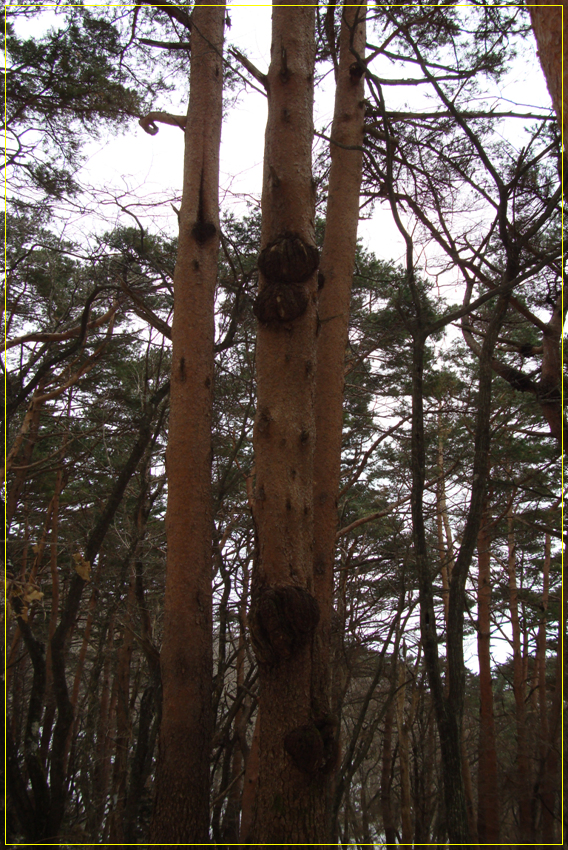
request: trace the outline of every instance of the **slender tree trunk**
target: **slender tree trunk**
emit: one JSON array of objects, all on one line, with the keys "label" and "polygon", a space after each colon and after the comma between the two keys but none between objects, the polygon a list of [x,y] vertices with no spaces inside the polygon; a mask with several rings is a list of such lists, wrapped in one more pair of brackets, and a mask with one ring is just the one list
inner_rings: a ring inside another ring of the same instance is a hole
[{"label": "slender tree trunk", "polygon": [[499,790],[497,778],[497,754],[496,750],[491,669],[490,638],[491,621],[490,616],[491,589],[489,515],[486,504],[478,537],[478,639],[480,716],[478,774],[478,834],[480,843],[499,844]]},{"label": "slender tree trunk", "polygon": [[[549,734],[548,711],[546,688],[546,636],[547,614],[549,598],[549,576],[551,557],[551,540],[550,535],[546,533],[543,572],[542,612],[537,639],[537,682],[540,725],[540,756],[542,764],[541,769],[544,775],[544,770],[548,753]],[[550,800],[548,795],[544,793],[544,782],[541,782],[541,821],[542,843],[554,843],[554,799]]]},{"label": "slender tree trunk", "polygon": [[440,413],[438,419],[438,470],[440,477],[436,490],[436,511],[438,546],[440,561],[445,622],[448,623],[449,601],[449,584],[454,563],[453,538],[447,508],[444,475],[444,457],[443,426]]},{"label": "slender tree trunk", "polygon": [[[355,257],[362,169],[362,152],[364,115],[364,69],[356,63],[354,53],[364,58],[366,30],[364,5],[343,6],[334,113],[330,144],[331,165],[329,179],[326,226],[319,273],[319,313],[315,399],[316,438],[314,457],[314,590],[320,611],[320,619],[316,630],[312,679],[313,711],[321,718],[334,714],[331,702],[331,653],[334,585],[334,568],[343,417],[344,368],[349,322],[351,289]],[[326,794],[326,823],[330,840],[334,765],[329,765]]]},{"label": "slender tree trunk", "polygon": [[317,347],[316,394],[315,410],[316,424],[316,441],[314,457],[314,584],[320,609],[320,620],[316,634],[318,662],[314,669],[314,691],[321,690],[322,710],[328,712],[330,626],[333,601],[333,569],[337,523],[337,497],[339,488],[343,407],[345,352],[348,334],[351,288],[355,257],[362,165],[362,152],[345,147],[361,147],[363,139],[364,107],[364,85],[363,68],[355,64],[352,49],[363,58],[365,45],[365,9],[357,5],[344,7],[341,31],[339,65],[330,151],[331,156],[325,236],[320,264],[319,331]]},{"label": "slender tree trunk", "polygon": [[196,4],[192,16],[190,96],[185,135],[185,156],[178,253],[174,277],[174,305],[169,436],[167,451],[168,497],[166,528],[168,547],[161,668],[163,692],[163,705],[156,779],[156,795],[151,834],[152,843],[207,842],[209,823],[209,782],[212,727],[212,548],[211,431],[214,353],[214,296],[217,274],[219,231],[218,189],[223,77],[222,54],[225,13],[224,3]]},{"label": "slender tree trunk", "polygon": [[245,845],[249,840],[252,822],[254,805],[259,772],[259,755],[260,727],[258,711],[255,724],[250,748],[247,759],[244,778],[241,807],[240,842]]},{"label": "slender tree trunk", "polygon": [[[423,378],[425,335],[418,330],[414,336],[413,355],[412,467],[413,474],[412,509],[414,546],[419,585],[420,605],[421,640],[436,716],[441,748],[447,828],[451,842],[469,845],[470,838],[462,770],[461,747],[461,711],[457,713],[448,710],[448,699],[444,694],[438,650],[438,643],[430,562],[426,538],[423,505],[425,470],[425,456],[423,410]],[[463,637],[458,628],[453,635],[454,640],[462,641]],[[450,588],[450,608],[453,601]]]},{"label": "slender tree trunk", "polygon": [[397,718],[401,791],[401,835],[400,846],[406,850],[411,850],[413,838],[411,800],[409,742],[409,728],[412,721],[412,710],[408,722],[405,718],[406,684],[407,670],[406,663],[399,657],[398,673]]},{"label": "slender tree trunk", "polygon": [[392,751],[392,734],[394,715],[394,700],[390,700],[385,715],[385,723],[383,739],[383,747],[381,767],[381,788],[380,793],[381,807],[384,831],[387,845],[396,844],[396,832],[392,804],[392,795],[391,791],[392,779],[393,756]]},{"label": "slender tree trunk", "polygon": [[315,10],[314,6],[285,7],[273,5],[271,59],[267,82],[269,114],[266,133],[262,206],[262,249],[259,257],[260,283],[254,310],[259,320],[256,359],[258,398],[254,434],[256,474],[254,513],[258,542],[252,580],[252,601],[249,623],[259,667],[259,773],[248,841],[252,844],[320,843],[324,838],[326,735],[312,709],[311,690],[313,635],[320,615],[313,586],[313,455],[315,436],[313,405],[315,367],[317,272],[319,259],[314,236],[315,197],[311,171]]},{"label": "slender tree trunk", "polygon": [[516,730],[517,740],[517,774],[519,818],[520,829],[519,838],[519,843],[529,843],[533,841],[533,826],[531,814],[531,797],[529,783],[529,766],[527,748],[525,699],[525,680],[521,650],[521,633],[518,606],[518,591],[516,575],[516,560],[514,527],[512,509],[511,505],[508,514],[508,563],[509,585],[509,601],[513,647],[513,687],[515,703]]},{"label": "slender tree trunk", "polygon": [[[555,674],[555,686],[552,698],[548,722],[549,735],[548,740],[548,750],[545,758],[542,797],[543,806],[547,812],[546,819],[543,823],[543,827],[551,837],[551,841],[558,840],[555,824],[555,815],[558,810],[557,802],[561,785],[559,781],[560,750],[562,725],[563,689],[564,646],[566,638],[566,613],[568,606],[566,583],[562,589],[562,606],[558,626],[558,641]],[[562,833],[562,825],[559,832]]]},{"label": "slender tree trunk", "polygon": [[115,678],[116,686],[116,724],[115,749],[111,790],[111,810],[109,814],[109,843],[121,845],[124,841],[124,818],[126,799],[128,771],[128,755],[131,729],[130,716],[130,669],[134,640],[132,625],[132,610],[135,604],[135,581],[134,568],[132,564],[126,607],[127,608],[121,647],[118,654]]},{"label": "slender tree trunk", "polygon": [[104,657],[102,673],[102,682],[98,710],[98,716],[96,734],[96,745],[94,749],[94,766],[92,776],[93,797],[88,813],[87,828],[93,840],[99,837],[103,827],[104,815],[110,769],[111,747],[111,668],[112,650],[114,638],[114,615],[110,616],[106,646],[101,647]]}]

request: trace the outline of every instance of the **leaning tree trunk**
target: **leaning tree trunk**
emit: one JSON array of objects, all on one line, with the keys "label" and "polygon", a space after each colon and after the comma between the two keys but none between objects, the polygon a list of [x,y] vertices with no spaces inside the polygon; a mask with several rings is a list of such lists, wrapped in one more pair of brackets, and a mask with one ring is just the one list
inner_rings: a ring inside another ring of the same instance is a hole
[{"label": "leaning tree trunk", "polygon": [[315,198],[311,167],[313,128],[313,98],[315,6],[288,7],[273,5],[271,60],[267,82],[269,112],[265,140],[259,294],[254,307],[258,325],[256,361],[258,399],[254,433],[256,476],[253,512],[258,539],[252,581],[252,600],[249,623],[259,666],[259,771],[248,842],[258,844],[320,843],[324,824],[324,783],[325,743],[311,704],[312,643],[319,612],[313,591],[313,454],[315,438],[313,406],[317,317],[316,312],[318,255],[314,235]]},{"label": "leaning tree trunk", "polygon": [[208,842],[210,753],[212,729],[212,544],[211,435],[214,353],[214,293],[216,284],[219,234],[218,184],[223,82],[222,53],[225,12],[224,3],[205,5],[198,1],[192,14],[190,96],[185,135],[185,156],[178,253],[174,277],[174,313],[172,335],[171,402],[167,453],[168,501],[166,520],[167,544],[167,570],[161,667],[163,702],[156,781],[157,790],[151,832],[152,843]]}]

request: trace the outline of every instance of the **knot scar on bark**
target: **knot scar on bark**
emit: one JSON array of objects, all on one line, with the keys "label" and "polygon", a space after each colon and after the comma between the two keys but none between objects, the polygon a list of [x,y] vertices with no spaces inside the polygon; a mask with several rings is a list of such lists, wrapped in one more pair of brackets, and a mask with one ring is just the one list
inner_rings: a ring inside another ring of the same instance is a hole
[{"label": "knot scar on bark", "polygon": [[337,765],[339,753],[338,722],[331,714],[313,722],[297,727],[287,734],[284,741],[285,748],[297,768],[303,772],[312,775],[319,773],[327,774],[333,771]]},{"label": "knot scar on bark", "polygon": [[196,242],[201,246],[216,235],[217,231],[217,227],[214,223],[207,220],[204,199],[204,175],[202,170],[201,175],[197,216],[197,220],[192,228],[192,235]]},{"label": "knot scar on bark", "polygon": [[253,602],[249,615],[249,625],[253,646],[259,663],[269,666],[274,666],[283,660],[290,658],[302,649],[311,640],[320,617],[318,604],[310,592],[300,586],[289,586],[266,588],[260,590]]},{"label": "knot scar on bark", "polygon": [[281,52],[281,61],[280,74],[281,80],[285,83],[289,80],[290,76],[290,72],[288,68],[287,61],[287,53],[286,48],[282,45]]},{"label": "knot scar on bark", "polygon": [[365,72],[365,68],[359,62],[355,62],[350,65],[349,69],[349,73],[350,79],[353,84],[357,84],[361,79]]}]

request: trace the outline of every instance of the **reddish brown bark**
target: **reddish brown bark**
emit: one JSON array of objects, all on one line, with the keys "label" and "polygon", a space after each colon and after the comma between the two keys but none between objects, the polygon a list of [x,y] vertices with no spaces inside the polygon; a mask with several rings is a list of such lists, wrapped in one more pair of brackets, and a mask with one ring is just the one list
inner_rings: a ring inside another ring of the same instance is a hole
[{"label": "reddish brown bark", "polygon": [[193,14],[189,109],[185,132],[185,157],[178,254],[174,276],[174,305],[169,436],[167,451],[168,497],[166,528],[168,549],[161,668],[163,691],[163,705],[156,782],[156,795],[151,834],[152,843],[207,842],[209,822],[209,779],[212,726],[212,622],[211,579],[212,557],[211,433],[214,350],[214,304],[219,236],[219,153],[222,111],[224,5],[196,3]]},{"label": "reddish brown bark", "polygon": [[566,140],[566,103],[563,99],[563,83],[564,85],[564,99],[568,90],[567,63],[563,65],[562,58],[563,3],[554,5],[537,0],[532,0],[528,5],[534,34],[536,39],[539,58],[558,121],[559,126]]},{"label": "reddish brown bark", "polygon": [[[365,57],[365,6],[355,5],[343,8],[330,152],[331,156],[325,234],[320,264],[319,325],[315,390],[314,511],[314,592],[320,608],[320,618],[315,637],[312,690],[313,709],[320,715],[329,715],[331,711],[331,669],[330,660],[334,587],[334,559],[338,518],[337,504],[340,481],[340,464],[343,415],[344,371],[359,212],[359,200],[362,170],[362,152],[354,149],[363,145],[364,103],[364,68],[358,65],[354,54]],[[327,808],[326,819],[329,830],[332,800],[330,770],[326,793]]]},{"label": "reddish brown bark", "polygon": [[259,773],[248,841],[252,844],[318,843],[323,840],[325,785],[321,770],[324,759],[324,745],[311,702],[312,638],[319,614],[313,594],[313,452],[315,437],[313,406],[316,331],[317,255],[314,230],[315,202],[311,168],[313,129],[313,98],[315,6],[286,7],[273,5],[271,60],[267,81],[269,111],[265,142],[259,292],[254,311],[259,319],[256,356],[258,402],[254,433],[256,476],[253,514],[259,539],[252,578],[252,601],[249,623],[259,666]]},{"label": "reddish brown bark", "polygon": [[330,150],[331,160],[325,234],[320,265],[319,330],[317,345],[316,395],[315,408],[316,436],[314,459],[314,589],[320,608],[320,619],[316,635],[316,662],[314,666],[314,694],[325,714],[329,711],[329,656],[331,641],[331,619],[333,604],[333,570],[337,523],[337,501],[339,489],[343,409],[345,350],[347,342],[352,279],[355,259],[363,153],[353,148],[362,147],[364,116],[364,69],[357,64],[353,51],[363,58],[365,50],[365,6],[344,6],[340,40],[340,49]]},{"label": "reddish brown bark", "polygon": [[491,589],[491,557],[490,552],[491,540],[489,532],[489,516],[485,508],[478,537],[478,638],[480,716],[479,739],[478,782],[478,813],[477,826],[480,843],[499,843],[499,789],[497,777],[497,762],[491,669],[490,631],[491,627],[490,611]]}]

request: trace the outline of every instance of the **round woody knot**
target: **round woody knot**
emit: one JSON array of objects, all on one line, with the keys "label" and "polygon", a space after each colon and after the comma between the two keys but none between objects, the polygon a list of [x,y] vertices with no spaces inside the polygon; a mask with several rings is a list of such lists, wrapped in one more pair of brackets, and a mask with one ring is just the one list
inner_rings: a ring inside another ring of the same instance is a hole
[{"label": "round woody knot", "polygon": [[249,615],[249,625],[253,646],[259,663],[273,666],[297,653],[310,641],[319,620],[319,607],[313,596],[304,588],[290,585],[281,587],[265,588],[261,590],[253,601]]},{"label": "round woody knot", "polygon": [[324,743],[320,733],[314,724],[307,724],[294,729],[286,735],[284,742],[285,748],[297,768],[303,772],[313,776],[321,769],[324,759]]},{"label": "round woody knot", "polygon": [[258,259],[258,268],[268,281],[278,281],[285,284],[305,282],[319,266],[319,253],[316,247],[307,243],[297,234],[287,232],[266,246],[261,252]]},{"label": "round woody knot", "polygon": [[316,270],[319,264],[319,253],[316,247],[307,243],[297,234],[287,232],[267,245],[261,252],[258,259],[258,267],[263,276],[262,287],[253,306],[254,313],[261,323],[270,324],[292,321],[305,313],[309,302],[309,295],[305,283]]},{"label": "round woody knot", "polygon": [[275,281],[268,281],[258,295],[253,305],[253,311],[258,320],[266,325],[278,322],[290,322],[302,315],[307,309],[309,297],[304,284],[286,284]]}]

